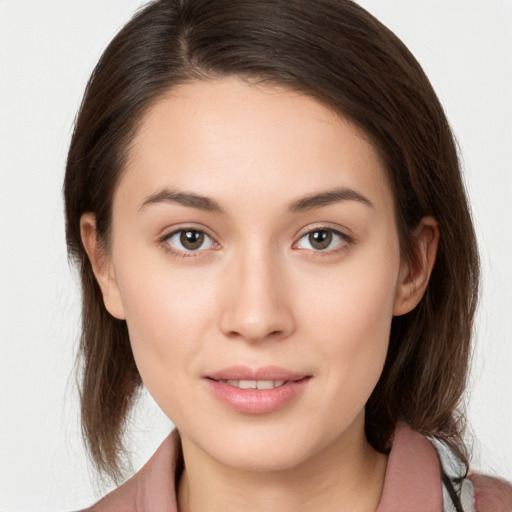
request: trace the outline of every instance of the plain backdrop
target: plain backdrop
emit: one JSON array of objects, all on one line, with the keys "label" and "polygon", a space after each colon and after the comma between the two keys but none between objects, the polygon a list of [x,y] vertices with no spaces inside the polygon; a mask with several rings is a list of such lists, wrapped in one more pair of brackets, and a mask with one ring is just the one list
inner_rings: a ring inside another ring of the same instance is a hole
[{"label": "plain backdrop", "polygon": [[[73,122],[88,75],[108,42],[142,2],[135,0],[0,0],[0,510],[4,512],[74,510],[89,505],[108,489],[95,485],[81,442],[73,367],[79,320],[79,292],[75,273],[67,266],[61,194],[65,158]],[[470,391],[467,397],[474,468],[512,479],[512,227],[511,200],[512,176],[512,0],[360,0],[362,4],[400,36],[423,65],[441,99],[460,145],[466,180],[480,242],[483,268],[483,290],[475,337],[476,345]],[[134,414],[129,444],[137,470],[173,427],[147,396]]]}]

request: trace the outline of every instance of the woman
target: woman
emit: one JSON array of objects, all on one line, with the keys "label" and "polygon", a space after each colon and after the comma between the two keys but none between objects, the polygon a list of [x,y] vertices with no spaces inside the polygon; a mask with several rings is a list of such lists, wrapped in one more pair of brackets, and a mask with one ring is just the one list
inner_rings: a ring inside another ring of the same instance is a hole
[{"label": "woman", "polygon": [[[81,269],[83,293],[83,334],[82,422],[91,453],[99,469],[119,479],[122,425],[142,382],[177,428],[139,473],[90,510],[341,510],[508,510],[512,505],[512,489],[503,482],[473,475],[467,477],[468,455],[462,440],[463,420],[457,409],[465,385],[478,283],[478,253],[453,139],[441,106],[418,63],[394,35],[356,4],[346,1],[175,1],[151,3],[121,30],[101,58],[86,91],[69,151],[65,185],[68,248]],[[464,470],[450,478],[427,436],[442,441],[461,462]]]}]

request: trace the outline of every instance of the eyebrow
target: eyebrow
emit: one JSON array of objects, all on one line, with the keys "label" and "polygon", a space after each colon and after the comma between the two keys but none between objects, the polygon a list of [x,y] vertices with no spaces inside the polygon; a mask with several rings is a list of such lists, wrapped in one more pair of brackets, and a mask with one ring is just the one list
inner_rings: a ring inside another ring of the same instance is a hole
[{"label": "eyebrow", "polygon": [[148,205],[159,203],[173,203],[198,209],[205,211],[219,213],[225,213],[224,210],[218,202],[211,198],[193,193],[189,192],[181,192],[169,189],[165,189],[157,193],[153,194],[146,198],[139,208],[139,211]]},{"label": "eyebrow", "polygon": [[[293,212],[297,212],[306,211],[345,201],[355,201],[372,208],[374,207],[370,200],[361,194],[350,188],[342,187],[308,195],[298,199],[289,204],[288,211]],[[183,192],[169,189],[165,189],[147,197],[139,208],[140,210],[149,205],[159,203],[172,203],[194,208],[210,212],[224,214],[225,212],[221,205],[214,199],[191,192]]]},{"label": "eyebrow", "polygon": [[372,208],[374,207],[370,200],[361,194],[354,190],[346,187],[342,187],[318,193],[315,193],[305,196],[294,201],[289,205],[289,211],[294,212],[305,211],[322,207],[339,202],[350,201],[355,201]]}]

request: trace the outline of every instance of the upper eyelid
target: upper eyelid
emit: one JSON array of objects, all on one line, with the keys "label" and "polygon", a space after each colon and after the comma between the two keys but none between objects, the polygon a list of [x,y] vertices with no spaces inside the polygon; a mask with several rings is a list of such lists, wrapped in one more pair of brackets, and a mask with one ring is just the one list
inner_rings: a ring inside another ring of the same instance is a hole
[{"label": "upper eyelid", "polygon": [[352,238],[352,235],[345,232],[353,233],[351,229],[347,227],[338,225],[334,226],[328,222],[320,223],[315,223],[304,228],[300,230],[296,236],[299,238],[309,233],[316,231],[324,230],[331,231],[338,233],[343,236],[348,238]]},{"label": "upper eyelid", "polygon": [[349,238],[349,235],[347,235],[343,232],[337,229],[328,227],[319,227],[308,230],[302,233],[298,238],[299,239],[303,238],[306,235],[320,231],[328,231],[339,235],[344,238]]},{"label": "upper eyelid", "polygon": [[161,241],[165,240],[169,238],[175,234],[180,232],[189,230],[192,231],[197,231],[203,233],[209,237],[214,241],[216,241],[216,237],[211,234],[208,229],[203,227],[199,227],[194,225],[185,225],[177,227],[173,227],[166,229],[164,229],[162,234],[157,237]]}]

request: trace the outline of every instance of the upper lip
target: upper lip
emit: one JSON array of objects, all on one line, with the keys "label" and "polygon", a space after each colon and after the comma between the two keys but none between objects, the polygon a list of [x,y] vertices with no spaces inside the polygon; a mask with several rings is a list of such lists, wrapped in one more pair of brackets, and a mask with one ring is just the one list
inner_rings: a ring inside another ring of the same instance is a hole
[{"label": "upper lip", "polygon": [[225,368],[215,372],[205,375],[205,377],[218,381],[221,380],[271,380],[296,381],[311,376],[305,373],[291,371],[277,366],[269,366],[254,368],[252,368],[245,366],[238,365]]}]

